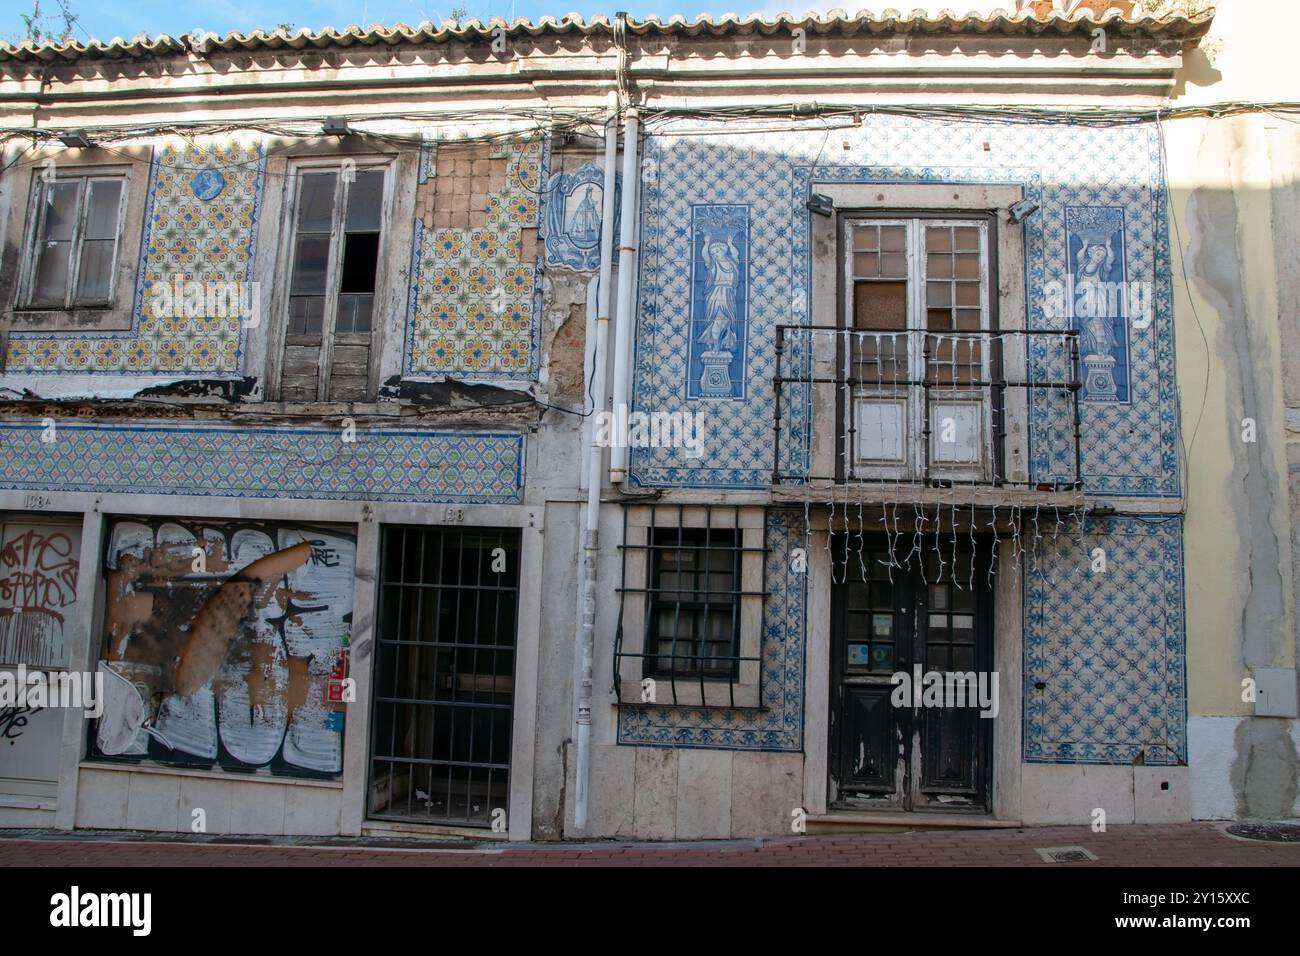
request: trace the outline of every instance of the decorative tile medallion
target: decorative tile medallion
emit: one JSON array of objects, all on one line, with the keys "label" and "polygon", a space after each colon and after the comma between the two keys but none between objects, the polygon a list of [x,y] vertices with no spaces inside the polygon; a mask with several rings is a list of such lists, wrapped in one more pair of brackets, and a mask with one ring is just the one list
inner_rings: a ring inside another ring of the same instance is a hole
[{"label": "decorative tile medallion", "polygon": [[[604,194],[604,171],[596,163],[585,163],[573,172],[553,172],[548,185],[544,203],[543,232],[546,265],[563,267],[580,271],[593,271],[599,268],[601,220]],[[614,235],[617,236],[621,219],[617,190],[621,184],[621,176],[616,178]]]}]

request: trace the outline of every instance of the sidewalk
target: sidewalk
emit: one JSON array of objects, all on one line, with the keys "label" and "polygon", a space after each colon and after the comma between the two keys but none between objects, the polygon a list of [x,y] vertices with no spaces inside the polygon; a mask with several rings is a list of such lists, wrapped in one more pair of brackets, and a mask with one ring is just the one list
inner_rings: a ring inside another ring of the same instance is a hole
[{"label": "sidewalk", "polygon": [[[1144,866],[1300,866],[1300,843],[1273,843],[1240,839],[1222,832],[1225,824],[1192,824],[1111,826],[1106,833],[1094,833],[1087,826],[997,830],[802,836],[670,844],[613,842],[555,844],[322,838],[221,837],[103,831],[70,834],[30,831],[0,831],[0,866],[362,866],[553,866],[557,865],[658,866],[1043,866],[1061,868]],[[1098,859],[1072,863],[1044,863],[1038,848],[1083,847]]]}]

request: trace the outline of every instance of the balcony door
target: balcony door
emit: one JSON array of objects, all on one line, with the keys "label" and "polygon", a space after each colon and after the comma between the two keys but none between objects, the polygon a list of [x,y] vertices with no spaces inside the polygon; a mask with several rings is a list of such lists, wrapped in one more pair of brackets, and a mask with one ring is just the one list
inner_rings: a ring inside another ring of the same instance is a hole
[{"label": "balcony door", "polygon": [[995,363],[994,314],[990,277],[995,274],[990,241],[991,217],[846,217],[841,220],[843,329],[839,360],[848,386],[839,463],[846,479],[918,481],[992,481],[997,473],[997,396],[991,386]]}]

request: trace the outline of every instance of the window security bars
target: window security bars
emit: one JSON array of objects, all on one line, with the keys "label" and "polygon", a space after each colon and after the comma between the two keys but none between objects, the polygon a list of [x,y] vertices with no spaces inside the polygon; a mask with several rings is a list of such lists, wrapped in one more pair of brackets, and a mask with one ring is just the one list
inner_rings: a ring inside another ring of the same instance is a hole
[{"label": "window security bars", "polygon": [[387,526],[383,531],[370,760],[369,817],[378,819],[488,827],[503,819],[508,805],[520,550],[518,531]]},{"label": "window security bars", "polygon": [[[613,657],[614,682],[619,704],[681,704],[685,686],[694,685],[699,697],[689,703],[700,706],[738,706],[738,688],[747,671],[758,685],[756,699],[761,702],[761,628],[765,587],[746,587],[746,578],[762,582],[768,545],[765,520],[762,529],[744,527],[739,506],[650,506],[648,524],[639,527],[628,522],[633,506],[625,506],[619,617]],[[640,683],[640,698],[626,699],[622,683],[629,680]],[[693,527],[686,511],[704,513],[703,521]],[[747,530],[761,542],[757,546],[745,543]],[[725,684],[725,695],[713,692]],[[632,633],[640,636],[639,649]],[[666,511],[673,520],[662,521]]]}]

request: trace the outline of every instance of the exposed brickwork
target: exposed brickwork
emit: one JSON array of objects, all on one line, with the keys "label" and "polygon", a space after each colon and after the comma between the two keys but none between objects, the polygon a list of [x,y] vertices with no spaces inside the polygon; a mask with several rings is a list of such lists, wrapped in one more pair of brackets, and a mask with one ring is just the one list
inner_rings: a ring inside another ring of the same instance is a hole
[{"label": "exposed brickwork", "polygon": [[[109,835],[0,840],[0,865],[83,866],[112,865],[152,866],[343,865],[517,866],[558,865],[645,866],[649,865],[858,866],[1031,866],[1078,867],[1173,866],[1300,866],[1300,844],[1254,843],[1231,838],[1211,823],[1116,826],[1102,834],[1085,827],[1059,827],[1012,830],[871,834],[661,845],[646,843],[508,844],[467,844],[464,850],[445,846],[418,850],[395,840],[391,849],[346,845],[346,841],[331,841],[331,845],[230,846],[184,842],[131,843]],[[1044,864],[1034,848],[1083,845],[1098,857],[1094,863]]]}]

